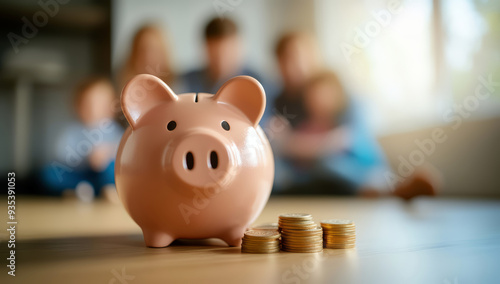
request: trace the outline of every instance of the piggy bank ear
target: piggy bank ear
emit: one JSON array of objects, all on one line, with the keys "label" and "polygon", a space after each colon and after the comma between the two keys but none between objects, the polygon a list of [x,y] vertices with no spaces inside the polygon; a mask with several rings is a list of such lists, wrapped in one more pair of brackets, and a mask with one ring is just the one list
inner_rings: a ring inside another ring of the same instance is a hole
[{"label": "piggy bank ear", "polygon": [[266,101],[265,92],[261,84],[254,78],[247,76],[238,76],[229,80],[221,87],[213,98],[216,101],[229,104],[235,106],[243,112],[251,122],[253,126],[257,126],[264,112]]},{"label": "piggy bank ear", "polygon": [[155,76],[147,74],[141,74],[134,77],[124,88],[121,95],[121,106],[126,118],[133,129],[134,129],[139,119],[153,107],[161,103],[171,101],[177,101],[178,97],[163,81]]}]

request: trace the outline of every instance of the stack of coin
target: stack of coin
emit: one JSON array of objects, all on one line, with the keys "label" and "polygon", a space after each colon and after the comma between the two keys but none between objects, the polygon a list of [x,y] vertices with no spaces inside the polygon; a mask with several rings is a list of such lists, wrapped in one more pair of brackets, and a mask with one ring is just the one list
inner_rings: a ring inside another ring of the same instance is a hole
[{"label": "stack of coin", "polygon": [[271,230],[250,230],[245,232],[242,242],[241,251],[247,253],[274,253],[279,252],[280,248],[280,242],[279,240],[280,236],[279,232]]},{"label": "stack of coin", "polygon": [[290,214],[283,214],[279,216],[279,230],[281,234],[281,249],[290,252],[301,252],[305,253],[310,252],[319,252],[323,250],[322,228],[315,224],[310,214],[298,213],[294,213]]},{"label": "stack of coin", "polygon": [[321,225],[323,229],[324,248],[339,249],[354,248],[355,246],[356,235],[355,232],[355,225],[352,221],[348,220],[330,219],[332,220],[325,220],[321,221]]}]

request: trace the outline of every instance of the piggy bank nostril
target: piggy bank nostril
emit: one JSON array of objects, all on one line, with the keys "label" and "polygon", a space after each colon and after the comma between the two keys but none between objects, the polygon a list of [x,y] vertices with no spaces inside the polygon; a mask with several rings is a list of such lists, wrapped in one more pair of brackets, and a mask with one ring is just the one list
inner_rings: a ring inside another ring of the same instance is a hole
[{"label": "piggy bank nostril", "polygon": [[192,153],[190,152],[189,151],[186,155],[184,162],[184,167],[188,169],[188,170],[192,170],[194,167],[194,157]]},{"label": "piggy bank nostril", "polygon": [[209,160],[211,168],[216,169],[218,165],[218,156],[216,152],[215,151],[211,151],[210,156],[210,162]]}]

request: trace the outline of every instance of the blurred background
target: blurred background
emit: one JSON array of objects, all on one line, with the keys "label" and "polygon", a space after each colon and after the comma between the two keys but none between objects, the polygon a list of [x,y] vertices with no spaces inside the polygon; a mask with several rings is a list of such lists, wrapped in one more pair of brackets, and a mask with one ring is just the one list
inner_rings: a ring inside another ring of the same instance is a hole
[{"label": "blurred background", "polygon": [[[44,194],[43,169],[57,160],[59,140],[69,125],[81,119],[73,106],[75,91],[81,82],[94,76],[109,78],[118,95],[127,77],[126,69],[133,53],[136,34],[142,27],[154,25],[164,39],[160,47],[168,56],[168,68],[161,65],[150,65],[151,73],[168,76],[174,90],[179,93],[187,89],[183,75],[207,65],[206,44],[207,40],[206,25],[212,19],[229,19],[237,25],[242,44],[243,63],[265,83],[268,99],[267,119],[277,113],[271,107],[284,83],[275,47],[284,34],[297,31],[315,38],[323,67],[336,72],[345,89],[364,103],[363,114],[369,128],[380,145],[389,165],[397,172],[403,160],[410,160],[414,151],[421,151],[417,142],[432,138],[436,129],[442,129],[447,138],[423,158],[443,179],[442,195],[499,196],[500,136],[500,2],[483,0],[420,0],[410,1],[246,0],[235,1],[219,0],[209,1],[195,0],[173,1],[148,0],[94,1],[14,1],[0,0],[0,15],[2,39],[0,43],[0,172],[16,171],[19,193]],[[261,124],[269,135],[280,135],[267,127],[264,120]],[[124,128],[127,122],[118,114],[117,120]]]}]

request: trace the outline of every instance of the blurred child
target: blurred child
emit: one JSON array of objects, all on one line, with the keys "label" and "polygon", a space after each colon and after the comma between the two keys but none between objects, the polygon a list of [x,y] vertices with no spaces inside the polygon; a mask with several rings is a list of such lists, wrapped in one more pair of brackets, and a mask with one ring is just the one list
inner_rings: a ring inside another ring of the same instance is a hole
[{"label": "blurred child", "polygon": [[157,76],[170,86],[175,82],[176,77],[173,71],[169,47],[163,31],[157,26],[151,25],[146,25],[139,29],[133,38],[130,54],[119,79],[120,88],[123,86],[136,75],[145,73]]},{"label": "blurred child", "polygon": [[[389,171],[384,156],[374,137],[368,130],[365,124],[357,102],[348,96],[336,74],[332,72],[326,71],[313,76],[306,84],[303,98],[305,115],[304,120],[294,129],[289,128],[281,138],[277,140],[275,148],[288,164],[285,168],[289,173],[287,177],[291,183],[288,190],[297,193],[324,193],[376,195],[380,193],[389,193],[384,174]],[[410,178],[394,190],[393,194],[408,199],[420,195],[434,195],[436,183],[431,176],[419,171],[416,175]]]},{"label": "blurred child", "polygon": [[300,122],[304,115],[302,99],[302,93],[304,85],[313,74],[317,73],[321,66],[320,61],[318,48],[313,38],[307,34],[298,32],[290,32],[282,36],[278,41],[276,45],[275,52],[278,61],[279,69],[282,81],[282,88],[274,102],[274,107],[275,111],[284,116],[294,128]]},{"label": "blurred child", "polygon": [[109,201],[117,201],[116,191],[114,184],[114,161],[118,144],[123,132],[122,128],[114,120],[114,114],[112,104],[115,98],[115,91],[109,80],[105,78],[92,78],[82,83],[76,90],[74,105],[79,121],[72,124],[64,131],[57,144],[57,159],[43,172],[43,180],[51,193],[69,195],[76,193],[77,197],[83,201],[90,201],[102,192]]}]

